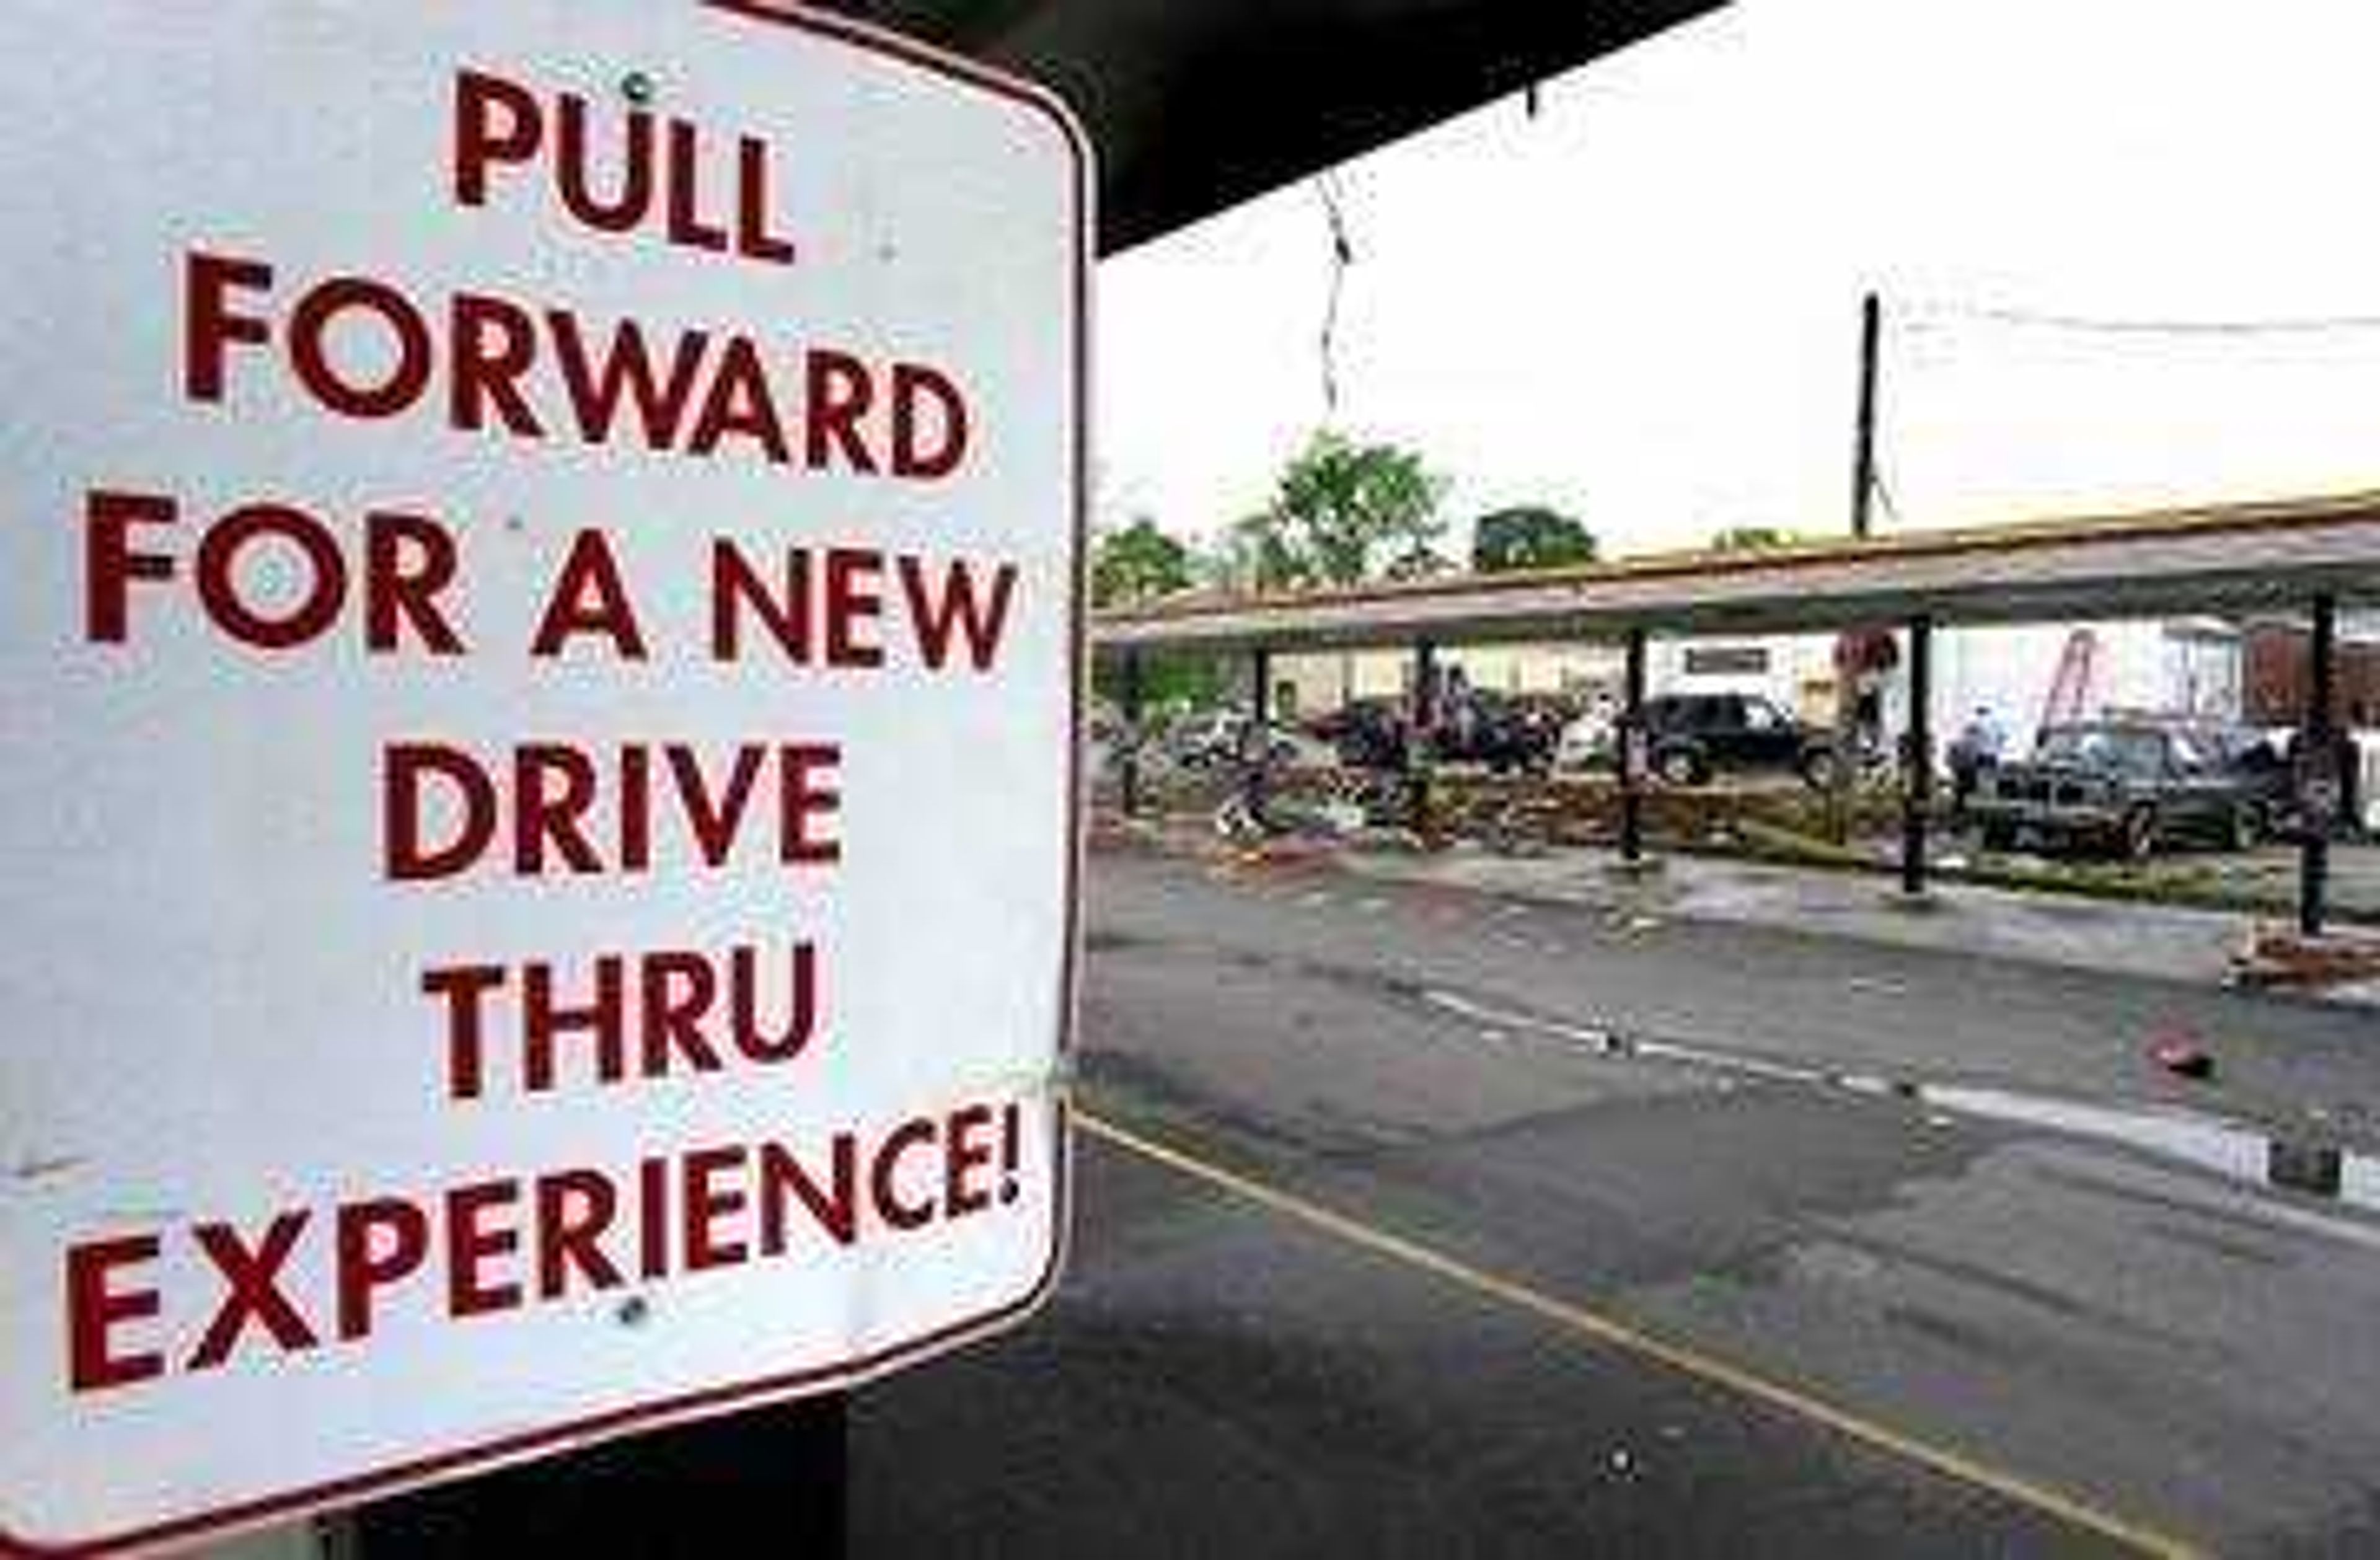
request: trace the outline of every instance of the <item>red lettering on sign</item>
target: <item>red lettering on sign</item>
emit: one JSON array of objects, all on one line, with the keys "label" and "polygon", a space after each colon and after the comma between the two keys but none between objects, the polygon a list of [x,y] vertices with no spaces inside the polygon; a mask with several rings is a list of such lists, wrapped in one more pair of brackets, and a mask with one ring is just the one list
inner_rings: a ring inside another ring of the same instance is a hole
[{"label": "red lettering on sign", "polygon": [[[764,969],[762,949],[738,945],[722,955],[677,949],[596,957],[586,977],[565,971],[551,960],[530,960],[516,968],[467,963],[431,969],[420,977],[420,990],[435,1001],[445,1032],[445,1095],[456,1102],[481,1099],[492,1090],[491,1054],[518,1056],[504,1075],[528,1094],[552,1091],[568,1076],[587,1077],[587,1068],[566,1066],[565,1037],[591,1038],[594,1084],[722,1071],[737,1059],[759,1065],[788,1064],[801,1054],[819,1033],[822,1005],[820,962],[815,945],[803,940]],[[517,1010],[506,1007],[504,994],[518,988]],[[633,1030],[638,1042],[632,1055],[625,1038]]]},{"label": "red lettering on sign", "polygon": [[524,1088],[531,1093],[552,1090],[556,1078],[556,1042],[567,1034],[581,1033],[594,1037],[598,1076],[607,1083],[625,1077],[624,961],[609,954],[594,959],[594,989],[589,1000],[578,1006],[566,1005],[556,996],[554,967],[540,960],[524,966],[521,1030]]},{"label": "red lettering on sign", "polygon": [[644,1077],[662,1077],[670,1071],[672,1055],[682,1056],[697,1071],[716,1071],[723,1065],[701,1024],[716,1000],[718,984],[710,959],[698,952],[667,951],[645,955],[640,963],[642,1066]]},{"label": "red lettering on sign", "polygon": [[846,464],[856,472],[872,472],[877,468],[858,425],[873,400],[872,384],[865,365],[846,353],[816,349],[808,355],[807,379],[808,430],[806,452],[807,464],[814,470],[831,467],[835,450],[840,450]]},{"label": "red lettering on sign", "polygon": [[[543,100],[527,88],[484,72],[464,71],[456,76],[453,135],[455,200],[467,208],[485,205],[497,169],[529,167],[546,153],[548,117],[553,125],[550,175],[563,212],[593,232],[620,236],[653,225],[673,246],[773,264],[791,264],[796,256],[793,243],[772,228],[769,197],[769,146],[750,135],[737,138],[735,164],[736,192],[732,226],[704,215],[704,133],[695,123],[674,116],[660,123],[646,108],[631,106],[618,113],[614,128],[588,99],[569,92],[553,93],[550,116]],[[612,189],[602,193],[596,189],[599,164],[609,165]]]},{"label": "red lettering on sign", "polygon": [[619,1286],[625,1280],[600,1243],[616,1217],[617,1195],[611,1181],[597,1171],[575,1170],[540,1177],[537,1185],[539,1296],[550,1299],[567,1294],[574,1270],[589,1287],[598,1291]]},{"label": "red lettering on sign", "polygon": [[[336,620],[346,589],[346,570],[338,544],[323,526],[302,512],[282,505],[258,504],[237,508],[206,531],[197,554],[196,573],[200,598],[209,617],[237,640],[261,650],[287,650],[318,638]],[[257,542],[279,540],[306,557],[301,591],[295,604],[276,616],[257,609],[246,600],[239,584],[241,554]]]},{"label": "red lettering on sign", "polygon": [[259,318],[231,313],[226,296],[235,288],[260,292],[272,286],[273,273],[271,266],[253,261],[191,251],[185,260],[184,393],[193,401],[213,403],[224,398],[225,348],[229,343],[263,344],[271,338],[268,325]]},{"label": "red lettering on sign", "polygon": [[783,430],[768,377],[751,340],[739,335],[727,338],[713,369],[709,396],[686,448],[689,454],[708,457],[729,436],[750,440],[762,457],[778,465],[785,464],[790,457]]},{"label": "red lettering on sign", "polygon": [[565,745],[529,743],[516,749],[514,840],[516,871],[525,876],[541,875],[546,869],[550,852],[575,873],[596,873],[604,871],[602,858],[582,829],[583,821],[596,799],[599,783],[593,760]]},{"label": "red lettering on sign", "polygon": [[397,1199],[383,1198],[340,1207],[335,1221],[338,1335],[348,1342],[368,1336],[372,1332],[374,1294],[403,1280],[420,1269],[430,1249],[429,1217],[412,1203]]},{"label": "red lettering on sign", "polygon": [[173,560],[166,555],[132,552],[129,538],[133,526],[169,526],[178,518],[173,499],[151,494],[99,491],[88,495],[85,545],[86,635],[93,643],[122,643],[128,640],[128,587],[131,579],[168,580],[174,577]]},{"label": "red lettering on sign", "polygon": [[[285,1357],[315,1350],[325,1330],[347,1347],[367,1343],[382,1326],[384,1310],[416,1289],[419,1303],[457,1322],[624,1286],[631,1270],[645,1282],[787,1257],[813,1234],[837,1249],[915,1234],[939,1223],[990,1215],[991,1123],[1001,1121],[999,1161],[1004,1177],[1014,1173],[1017,1105],[972,1103],[942,1115],[905,1119],[871,1143],[849,1129],[828,1134],[808,1148],[779,1141],[710,1145],[639,1160],[629,1176],[589,1165],[462,1183],[431,1194],[362,1197],[322,1211],[283,1210],[252,1232],[207,1222],[169,1233],[200,1260],[195,1271],[212,1279],[212,1295],[168,1294],[150,1274],[166,1251],[166,1232],[147,1232],[69,1247],[65,1264],[68,1382],[77,1393],[125,1388],[166,1373],[216,1370],[237,1350]],[[321,1326],[282,1281],[307,1256],[309,1237],[328,1240],[319,1259],[330,1277]],[[188,1352],[136,1347],[120,1335],[129,1322],[151,1321],[167,1339],[202,1316],[206,1322]]]},{"label": "red lettering on sign", "polygon": [[718,1184],[722,1173],[742,1171],[747,1160],[747,1151],[739,1147],[692,1150],[683,1157],[684,1263],[688,1273],[740,1263],[749,1259],[747,1248],[741,1238],[721,1237],[718,1225],[745,1211],[749,1198],[743,1188]]},{"label": "red lettering on sign", "polygon": [[[599,756],[565,744],[523,742],[494,765],[453,744],[403,740],[384,747],[382,763],[382,872],[390,882],[427,883],[501,863],[519,877],[645,871],[670,861],[713,869],[733,865],[754,835],[763,835],[770,859],[787,868],[834,863],[842,857],[832,822],[841,810],[839,743],[737,744],[722,761],[687,743],[660,746],[665,786],[654,786],[650,747],[632,743]],[[674,820],[680,828],[657,837],[653,831],[654,811]],[[774,796],[774,809],[762,805],[763,786]],[[608,839],[620,847],[607,859],[601,847]]]},{"label": "red lettering on sign", "polygon": [[588,108],[584,99],[563,93],[559,105],[559,134],[556,149],[556,185],[565,209],[580,223],[598,232],[618,234],[632,231],[644,219],[651,202],[653,183],[651,116],[640,110],[630,110],[624,117],[617,198],[606,203],[590,189],[591,161],[589,150]]},{"label": "red lettering on sign", "polygon": [[990,1165],[994,1152],[989,1142],[983,1140],[993,1120],[990,1107],[976,1103],[953,1112],[947,1120],[944,1161],[945,1181],[942,1203],[946,1215],[954,1216],[979,1212],[991,1205],[990,1189],[980,1185],[980,1173]]},{"label": "red lettering on sign", "polygon": [[762,1144],[759,1155],[760,1223],[759,1248],[765,1255],[779,1255],[789,1247],[788,1213],[792,1202],[798,1202],[811,1224],[840,1246],[851,1246],[858,1237],[860,1206],[858,1146],[852,1135],[845,1133],[834,1137],[831,1152],[831,1191],[822,1188],[789,1149],[779,1143]]},{"label": "red lettering on sign", "polygon": [[291,386],[320,410],[346,419],[375,421],[412,412],[427,401],[449,429],[538,440],[566,433],[593,447],[625,436],[648,451],[709,458],[734,454],[778,467],[801,467],[936,482],[959,469],[971,447],[973,420],[965,391],[944,368],[908,360],[880,368],[833,345],[774,352],[746,334],[681,328],[662,347],[635,319],[591,325],[568,308],[532,309],[488,291],[463,289],[423,303],[387,281],[346,273],[298,286],[283,322],[273,305],[276,270],[263,262],[192,251],[184,264],[184,390],[194,402],[225,402],[233,347],[263,349],[262,362],[285,370]]},{"label": "red lettering on sign", "polygon": [[164,1357],[155,1350],[117,1351],[111,1335],[118,1323],[156,1317],[163,1308],[159,1292],[152,1287],[121,1289],[113,1283],[116,1271],[154,1261],[161,1252],[161,1241],[154,1236],[144,1235],[79,1244],[68,1249],[66,1259],[66,1309],[68,1324],[69,1383],[79,1393],[123,1385],[163,1374]]},{"label": "red lettering on sign", "polygon": [[[523,436],[541,437],[544,426],[521,389],[520,382],[534,365],[537,355],[537,323],[525,310],[502,299],[461,292],[451,299],[451,332],[454,343],[454,360],[448,390],[450,424],[462,431],[482,428],[492,406],[508,432]],[[566,374],[570,363],[566,353],[563,360]]]},{"label": "red lettering on sign", "polygon": [[825,583],[826,659],[829,665],[872,667],[883,662],[882,646],[873,638],[874,625],[883,607],[878,586],[883,565],[881,554],[852,549],[831,549],[826,555]]},{"label": "red lettering on sign", "polygon": [[[479,860],[497,830],[496,788],[474,758],[455,748],[431,743],[392,743],[383,750],[382,801],[384,876],[395,882],[437,880],[462,871]],[[435,779],[459,805],[459,820],[447,840],[435,846],[424,845],[425,799]]]},{"label": "red lettering on sign", "polygon": [[448,1314],[457,1320],[517,1308],[522,1302],[522,1289],[516,1281],[490,1277],[486,1270],[494,1261],[516,1253],[522,1241],[517,1226],[490,1224],[491,1216],[507,1212],[519,1200],[519,1182],[509,1179],[497,1179],[450,1188],[445,1197]]},{"label": "red lettering on sign", "polygon": [[871,1163],[869,1182],[874,1208],[879,1217],[894,1229],[916,1229],[933,1221],[936,1210],[932,1200],[904,1200],[899,1184],[902,1158],[912,1151],[932,1145],[936,1136],[936,1124],[929,1119],[911,1120],[896,1128],[879,1148]]},{"label": "red lettering on sign", "polygon": [[301,1209],[278,1214],[252,1248],[230,1225],[215,1223],[198,1225],[192,1233],[197,1244],[212,1263],[225,1287],[212,1321],[184,1367],[192,1371],[216,1367],[225,1360],[252,1317],[282,1352],[298,1352],[313,1347],[319,1341],[310,1325],[279,1287],[279,1275],[308,1224],[309,1214]]},{"label": "red lettering on sign", "polygon": [[452,536],[434,520],[423,516],[376,510],[367,517],[367,647],[380,652],[400,649],[403,629],[408,627],[424,648],[436,654],[461,654],[465,644],[438,605],[438,597],[455,581],[460,560]]},{"label": "red lettering on sign", "polygon": [[[196,601],[207,624],[246,648],[270,652],[289,652],[320,640],[349,610],[351,570],[337,532],[308,511],[288,503],[263,500],[237,506],[202,530],[193,567]],[[467,647],[441,603],[458,574],[460,559],[453,536],[435,519],[419,514],[375,510],[364,516],[362,558],[362,636],[366,649],[376,655],[402,652],[410,639],[432,655],[460,655]],[[178,578],[172,554],[133,550],[132,528],[168,528],[179,522],[179,507],[170,496],[101,489],[87,494],[85,523],[85,632],[94,644],[128,641],[131,581],[168,582]],[[261,588],[256,576],[276,557],[285,562]]]},{"label": "red lettering on sign", "polygon": [[[328,409],[356,420],[378,420],[397,416],[419,401],[431,382],[433,342],[427,323],[405,296],[384,284],[364,276],[340,275],[317,284],[301,297],[290,321],[290,362],[302,384],[315,400]],[[379,382],[351,380],[330,353],[330,337],[343,317],[369,328],[395,347],[395,360]]]},{"label": "red lettering on sign", "polygon": [[663,451],[673,448],[705,365],[710,337],[700,330],[683,333],[675,342],[665,384],[658,379],[642,329],[633,320],[616,323],[599,364],[591,358],[576,316],[556,309],[547,314],[564,384],[577,429],[584,442],[601,446],[610,441],[624,401],[634,407],[644,446]]},{"label": "red lettering on sign", "polygon": [[[891,380],[892,407],[892,469],[897,476],[921,480],[939,480],[957,469],[965,451],[969,433],[965,405],[956,386],[942,372],[924,364],[902,363],[894,365]],[[930,443],[928,423],[919,414],[927,402],[935,408],[934,429],[939,440]]]},{"label": "red lettering on sign", "polygon": [[[736,662],[745,652],[747,619],[794,664],[869,670],[888,663],[884,622],[893,620],[892,645],[929,670],[942,671],[960,654],[976,672],[989,671],[999,658],[1016,588],[1017,566],[1004,561],[982,567],[963,558],[935,563],[912,555],[853,548],[784,549],[773,579],[756,566],[732,539],[713,541],[710,575],[710,652],[718,662]],[[898,578],[899,593],[887,598],[881,578],[889,566]]]},{"label": "red lettering on sign", "polygon": [[779,859],[786,866],[832,863],[841,859],[840,840],[825,835],[819,822],[840,811],[841,792],[820,782],[840,772],[842,750],[837,744],[792,744],[778,748],[781,762]]},{"label": "red lettering on sign", "polygon": [[988,600],[981,600],[975,573],[964,559],[947,564],[938,599],[922,561],[905,556],[900,560],[900,579],[922,660],[929,668],[941,670],[948,660],[954,628],[965,634],[968,661],[978,672],[989,670],[997,652],[1015,581],[1015,566],[1002,563],[993,570]]},{"label": "red lettering on sign", "polygon": [[468,70],[457,75],[453,143],[455,157],[454,196],[460,206],[479,207],[486,201],[489,170],[499,163],[524,164],[537,152],[543,132],[537,100],[527,91],[496,76]]},{"label": "red lettering on sign", "polygon": [[612,654],[627,661],[644,661],[648,653],[640,626],[607,540],[601,530],[579,530],[552,590],[529,650],[534,657],[558,656],[566,640],[582,635],[601,635],[610,639]]}]

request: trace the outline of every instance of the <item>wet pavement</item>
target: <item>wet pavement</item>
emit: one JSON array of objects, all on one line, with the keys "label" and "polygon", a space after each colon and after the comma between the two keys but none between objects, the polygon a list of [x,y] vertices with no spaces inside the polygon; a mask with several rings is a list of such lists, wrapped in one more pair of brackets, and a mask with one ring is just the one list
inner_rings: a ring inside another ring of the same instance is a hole
[{"label": "wet pavement", "polygon": [[2342,1150],[2335,1131],[2309,1122],[2281,1132],[2195,1111],[2111,1106],[2010,1090],[1927,1081],[1911,1074],[1838,1070],[1659,1040],[1605,1027],[1574,1024],[1484,1005],[1450,993],[1425,990],[1421,1000],[1482,1026],[1481,1033],[1505,1040],[1518,1033],[1537,1036],[1598,1054],[1704,1069],[1724,1075],[1821,1087],[1864,1097],[1899,1099],[1982,1120],[2036,1126],[2192,1165],[2245,1184],[2337,1200],[2353,1207],[2380,1213],[2380,1156]]},{"label": "wet pavement", "polygon": [[[1938,881],[1914,908],[1888,876],[1694,856],[1659,857],[1656,871],[1637,878],[1620,873],[1616,853],[1598,849],[1564,849],[1512,857],[1468,846],[1433,854],[1346,851],[1336,858],[1345,871],[1386,881],[1465,888],[1618,911],[1804,932],[1907,947],[1977,953],[2015,960],[2218,985],[2228,981],[2236,954],[2257,919],[2244,914]],[[2380,986],[2369,983],[2327,993],[2334,1000],[2380,1006]],[[2340,850],[2341,861],[2380,856],[2380,850]]]},{"label": "wet pavement", "polygon": [[[1093,920],[1092,948],[1129,946],[1148,884],[1206,883],[1207,896],[1158,892],[1160,921],[1185,915],[1194,932],[1241,963],[1294,973],[1384,963],[1411,983],[1595,1030],[1822,1071],[1868,1073],[2216,1115],[2291,1140],[2310,1136],[2380,1152],[2380,1019],[2362,1005],[2237,990],[2166,972],[2155,948],[2086,959],[2046,937],[2020,959],[1957,936],[1957,913],[1899,910],[1874,893],[1840,916],[1777,914],[1759,920],[1704,917],[1673,901],[1639,897],[1636,884],[1572,869],[1545,892],[1519,896],[1471,885],[1511,882],[1502,871],[1474,873],[1460,854],[1401,865],[1395,858],[1317,857],[1289,867],[1163,860],[1135,854],[1101,855],[1099,878],[1118,915]],[[2206,1053],[2211,1078],[2180,1078],[2152,1060],[2155,1046],[2179,1037]],[[1833,874],[1792,872],[1810,894],[1844,893]],[[2123,945],[2119,921],[2100,928],[2110,949]],[[1917,929],[1898,942],[1885,935],[1907,923]],[[2157,928],[2143,926],[2138,941],[2155,944]]]},{"label": "wet pavement", "polygon": [[[856,1443],[863,1553],[909,1554],[973,1542],[996,1552],[1341,1554],[2051,1553],[2115,1540],[2245,1554],[2369,1554],[2380,1541],[2380,1353],[2356,1345],[2380,1300],[2380,1223],[2363,1210],[2380,1058],[2369,1013],[2131,977],[1366,880],[1327,870],[1220,871],[1164,859],[1104,856],[1095,862],[1081,1093],[1087,1109],[1135,1136],[1089,1145],[1075,1268],[1049,1317],[1018,1335],[863,1395]],[[2173,1079],[2143,1059],[2143,1040],[2184,1024],[2217,1062],[2212,1082]],[[1146,1140],[1246,1177],[1280,1207],[1134,1151]]]},{"label": "wet pavement", "polygon": [[863,1394],[855,1407],[853,1553],[862,1554],[1357,1556],[1488,1554],[2076,1554],[2124,1553],[2122,1546],[2029,1507],[1665,1368],[1581,1340],[1542,1319],[1291,1221],[1096,1140],[1085,1152],[1079,1257],[1049,1313],[1013,1337]]}]

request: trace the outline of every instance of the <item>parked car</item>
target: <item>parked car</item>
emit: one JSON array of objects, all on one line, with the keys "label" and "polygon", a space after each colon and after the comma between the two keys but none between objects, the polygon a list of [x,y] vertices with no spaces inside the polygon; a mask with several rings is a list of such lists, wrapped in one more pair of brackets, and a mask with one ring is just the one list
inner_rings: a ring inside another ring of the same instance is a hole
[{"label": "parked car", "polygon": [[1755,694],[1668,694],[1647,700],[1644,707],[1650,771],[1667,782],[1679,785],[1701,784],[1719,771],[1791,770],[1814,786],[1825,785],[1832,773],[1834,744],[1832,734],[1812,730],[1766,697]]},{"label": "parked car", "polygon": [[1175,723],[1160,739],[1160,750],[1175,765],[1188,770],[1232,769],[1263,751],[1269,766],[1281,771],[1335,767],[1339,758],[1330,745],[1293,727],[1269,723],[1263,729],[1262,749],[1250,717],[1243,711],[1223,710],[1195,713]]},{"label": "parked car", "polygon": [[1404,766],[1407,744],[1405,713],[1400,701],[1366,700],[1352,701],[1307,722],[1305,730],[1312,736],[1333,746],[1342,762],[1349,767],[1379,770],[1400,770]]},{"label": "parked car", "polygon": [[1539,770],[1550,765],[1560,728],[1558,718],[1545,706],[1475,691],[1451,701],[1430,733],[1432,755],[1442,762],[1479,763],[1499,774],[1515,770]]},{"label": "parked car", "polygon": [[2198,723],[2103,720],[2058,725],[2043,732],[2030,761],[1999,763],[1979,786],[1969,806],[1985,848],[2007,849],[2029,842],[2049,848],[2096,846],[2133,859],[2145,858],[2166,843],[2194,837],[2241,849],[2265,836],[2287,794],[2289,775],[2286,761],[2254,732]]},{"label": "parked car", "polygon": [[1172,763],[1185,769],[1201,769],[1230,761],[1238,750],[1239,737],[1248,719],[1243,712],[1229,710],[1186,712],[1165,727],[1156,745],[1159,752]]}]

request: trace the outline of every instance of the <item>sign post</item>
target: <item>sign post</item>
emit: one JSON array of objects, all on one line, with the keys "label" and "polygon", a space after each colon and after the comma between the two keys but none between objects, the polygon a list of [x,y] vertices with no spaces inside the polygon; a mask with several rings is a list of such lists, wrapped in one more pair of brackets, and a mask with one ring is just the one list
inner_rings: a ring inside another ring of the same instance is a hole
[{"label": "sign post", "polygon": [[1038,91],[845,22],[750,0],[507,0],[435,8],[228,0],[196,13],[121,0],[25,0],[0,21],[0,89],[18,123],[0,159],[0,368],[14,389],[0,437],[0,1553],[152,1544],[220,1532],[656,1428],[844,1388],[1014,1322],[1049,1291],[1066,1227],[1063,1059],[1075,980],[1088,161],[1072,120]]}]

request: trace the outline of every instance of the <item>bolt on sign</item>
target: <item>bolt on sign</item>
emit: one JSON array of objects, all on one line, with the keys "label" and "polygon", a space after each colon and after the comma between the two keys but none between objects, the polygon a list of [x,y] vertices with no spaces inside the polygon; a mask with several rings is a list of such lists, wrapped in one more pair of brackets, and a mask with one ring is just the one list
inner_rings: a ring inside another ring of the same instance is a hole
[{"label": "bolt on sign", "polygon": [[1053,1280],[1066,1203],[1062,1059],[1073,993],[1088,165],[1080,133],[1040,91],[848,23],[748,0],[495,0],[432,7],[316,0],[15,0],[0,21],[0,1550],[166,1543],[656,1424],[869,1378],[1019,1319]]}]

